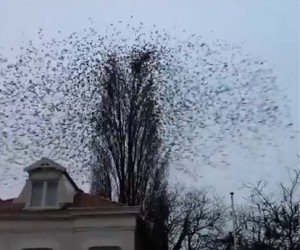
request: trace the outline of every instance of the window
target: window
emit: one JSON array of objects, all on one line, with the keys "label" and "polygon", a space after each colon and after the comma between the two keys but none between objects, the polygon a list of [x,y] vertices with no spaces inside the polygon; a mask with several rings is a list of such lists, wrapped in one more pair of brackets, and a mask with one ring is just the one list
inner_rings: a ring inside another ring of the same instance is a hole
[{"label": "window", "polygon": [[33,181],[32,184],[32,192],[30,204],[30,207],[53,207],[57,206],[57,188],[58,182],[56,181]]},{"label": "window", "polygon": [[43,182],[33,182],[32,184],[32,188],[31,205],[33,207],[38,207],[42,205],[43,189]]},{"label": "window", "polygon": [[57,202],[57,182],[55,181],[48,181],[47,184],[47,188],[45,200],[45,206],[56,206]]}]

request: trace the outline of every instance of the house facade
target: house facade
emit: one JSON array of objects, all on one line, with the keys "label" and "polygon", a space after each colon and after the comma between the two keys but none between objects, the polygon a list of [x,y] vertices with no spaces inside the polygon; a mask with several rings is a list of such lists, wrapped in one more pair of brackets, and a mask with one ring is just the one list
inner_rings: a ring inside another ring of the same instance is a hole
[{"label": "house facade", "polygon": [[54,162],[44,158],[24,169],[28,172],[28,178],[23,189],[17,198],[6,200],[0,200],[0,250],[132,250],[137,249],[136,244],[136,221],[139,210],[139,207],[130,207],[96,196],[85,193],[77,187],[75,183],[68,174],[65,168]]}]

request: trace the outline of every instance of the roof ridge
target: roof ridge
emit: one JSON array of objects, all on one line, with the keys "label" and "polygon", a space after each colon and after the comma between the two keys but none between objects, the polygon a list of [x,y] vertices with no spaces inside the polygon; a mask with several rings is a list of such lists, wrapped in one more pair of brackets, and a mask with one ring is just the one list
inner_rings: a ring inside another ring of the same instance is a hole
[{"label": "roof ridge", "polygon": [[48,168],[55,169],[59,171],[63,172],[67,171],[65,170],[67,169],[58,163],[50,159],[43,157],[41,159],[24,168],[24,171],[29,172],[36,169],[42,168],[46,169]]}]

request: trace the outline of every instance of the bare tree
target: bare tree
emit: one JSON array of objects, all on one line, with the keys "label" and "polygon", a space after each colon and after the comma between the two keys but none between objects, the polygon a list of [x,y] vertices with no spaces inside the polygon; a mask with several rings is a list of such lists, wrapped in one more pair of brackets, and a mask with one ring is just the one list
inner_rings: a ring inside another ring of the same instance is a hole
[{"label": "bare tree", "polygon": [[[153,180],[156,176],[156,172],[166,167],[168,159],[164,159],[164,153],[162,147],[160,132],[161,128],[161,110],[158,104],[156,92],[157,85],[155,76],[156,70],[156,60],[153,52],[145,49],[146,50],[133,51],[124,58],[124,55],[111,55],[108,59],[100,76],[99,82],[103,88],[100,88],[100,95],[101,101],[98,108],[99,112],[95,112],[92,121],[96,130],[92,146],[95,151],[95,155],[100,157],[96,162],[99,163],[94,170],[94,180],[93,185],[95,190],[99,189],[105,192],[109,191],[107,195],[111,197],[113,191],[119,201],[131,205],[142,205]],[[115,190],[110,189],[114,186]]]},{"label": "bare tree", "polygon": [[173,193],[170,197],[171,203],[170,215],[168,220],[169,232],[170,249],[175,250],[185,249],[188,250],[211,249],[218,249],[221,243],[217,240],[221,237],[223,227],[225,211],[226,208],[220,199],[211,198],[205,191],[193,190],[192,191],[182,192],[183,191]]},{"label": "bare tree", "polygon": [[299,208],[300,204],[299,192],[300,176],[300,170],[294,170],[289,185],[280,184],[279,189],[279,194],[268,194],[265,190],[265,185],[263,182],[259,182],[256,186],[248,185],[248,188],[252,191],[251,198],[251,202],[253,205],[251,212],[251,216],[248,225],[249,234],[248,236],[253,245],[261,245],[270,249],[282,249],[295,250],[299,248],[300,235],[299,234],[299,218],[300,212]]},{"label": "bare tree", "polygon": [[167,192],[167,181],[168,151],[163,147],[161,135],[162,125],[162,118],[161,109],[156,91],[161,79],[157,75],[159,67],[156,52],[149,47],[136,48],[126,54],[110,54],[104,64],[99,76],[99,95],[100,101],[97,109],[92,116],[92,125],[95,129],[91,147],[94,154],[97,158],[93,170],[92,192],[99,193],[120,202],[131,206],[140,205],[142,209],[142,215],[145,220],[138,223],[150,223],[150,227],[142,238],[149,237],[151,243],[142,248],[155,249],[167,249],[167,233],[165,225],[168,214],[168,208],[165,203]]}]

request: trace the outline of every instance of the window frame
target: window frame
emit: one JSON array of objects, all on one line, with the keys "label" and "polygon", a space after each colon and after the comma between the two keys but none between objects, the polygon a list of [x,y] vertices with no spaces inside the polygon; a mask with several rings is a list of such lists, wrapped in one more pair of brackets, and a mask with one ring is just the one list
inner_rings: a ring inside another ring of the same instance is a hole
[{"label": "window frame", "polygon": [[[36,180],[36,181],[31,182],[31,190],[30,203],[30,207],[41,207],[43,203],[44,187],[44,183],[45,182],[41,181]],[[40,190],[38,191],[40,192],[36,192],[35,189],[35,185],[37,185],[37,184],[41,185],[38,187],[42,189]],[[33,202],[34,200],[36,204],[37,203],[41,204],[38,206],[34,206],[31,204],[35,203]],[[34,199],[34,195],[38,195],[40,196],[38,200],[37,200],[36,196]]]},{"label": "window frame", "polygon": [[[57,179],[53,179],[41,180],[37,179],[35,180],[31,180],[30,196],[29,199],[27,209],[34,210],[52,209],[56,209],[59,208],[58,195],[58,190],[59,182]],[[42,188],[42,196],[41,205],[39,206],[32,206],[33,185],[33,184],[35,182],[41,182],[43,183]],[[46,200],[48,189],[48,182],[55,182],[56,184],[56,204],[52,206],[46,205]]]}]

